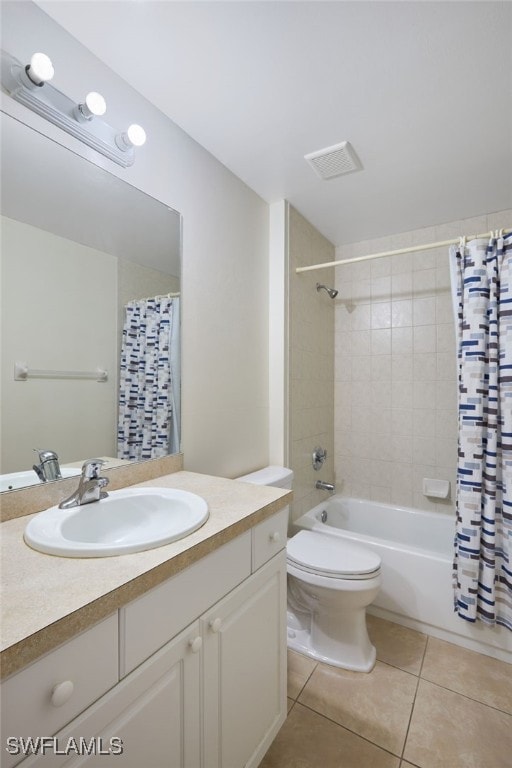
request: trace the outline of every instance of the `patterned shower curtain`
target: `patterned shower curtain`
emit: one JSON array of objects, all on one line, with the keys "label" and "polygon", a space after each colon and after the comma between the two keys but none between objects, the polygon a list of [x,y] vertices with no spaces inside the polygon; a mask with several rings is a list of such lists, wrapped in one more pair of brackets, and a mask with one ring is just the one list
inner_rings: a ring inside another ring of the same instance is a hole
[{"label": "patterned shower curtain", "polygon": [[165,297],[133,301],[126,305],[121,352],[118,430],[118,458],[137,460],[161,457],[179,449],[179,438],[177,434],[177,422],[179,373],[176,369],[179,359],[179,351],[175,349],[179,341],[179,299]]},{"label": "patterned shower curtain", "polygon": [[464,619],[474,622],[477,618],[491,625],[498,624],[512,630],[512,235],[505,237],[492,237],[490,241],[473,239],[466,247],[449,249],[456,292],[459,389],[459,432],[454,569],[455,611]]}]

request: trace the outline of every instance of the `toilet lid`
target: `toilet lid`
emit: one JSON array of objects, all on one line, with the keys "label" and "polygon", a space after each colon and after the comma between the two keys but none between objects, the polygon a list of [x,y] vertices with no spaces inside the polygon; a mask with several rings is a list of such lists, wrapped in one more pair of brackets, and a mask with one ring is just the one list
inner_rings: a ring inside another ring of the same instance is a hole
[{"label": "toilet lid", "polygon": [[353,578],[358,575],[363,576],[377,572],[381,565],[381,558],[375,553],[341,538],[311,531],[301,531],[288,541],[287,548],[287,558],[290,563],[304,570],[327,576],[341,578]]}]

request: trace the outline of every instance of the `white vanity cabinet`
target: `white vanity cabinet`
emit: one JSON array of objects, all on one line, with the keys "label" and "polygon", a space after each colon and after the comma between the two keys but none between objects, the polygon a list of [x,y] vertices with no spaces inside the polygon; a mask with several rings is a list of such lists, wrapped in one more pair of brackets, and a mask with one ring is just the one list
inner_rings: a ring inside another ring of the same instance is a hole
[{"label": "white vanity cabinet", "polygon": [[50,754],[27,758],[19,767],[108,768],[112,766],[135,768],[256,768],[286,717],[286,546],[287,508],[224,545],[119,610],[120,682],[56,734],[59,748],[65,748],[71,738],[91,745],[103,754],[62,755]]}]

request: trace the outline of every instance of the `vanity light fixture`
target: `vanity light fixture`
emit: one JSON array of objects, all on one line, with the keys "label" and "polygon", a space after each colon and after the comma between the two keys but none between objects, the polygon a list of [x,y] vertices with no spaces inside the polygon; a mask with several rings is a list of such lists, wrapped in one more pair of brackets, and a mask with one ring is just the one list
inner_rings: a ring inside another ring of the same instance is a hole
[{"label": "vanity light fixture", "polygon": [[1,82],[9,94],[16,100],[119,165],[123,167],[131,166],[135,159],[135,148],[143,145],[147,139],[144,129],[136,124],[130,125],[126,131],[116,129],[100,119],[106,113],[106,102],[101,94],[94,92],[88,93],[83,103],[77,103],[49,83],[55,73],[50,57],[40,52],[33,54],[29,64],[25,65],[6,52],[2,51],[1,66]]}]

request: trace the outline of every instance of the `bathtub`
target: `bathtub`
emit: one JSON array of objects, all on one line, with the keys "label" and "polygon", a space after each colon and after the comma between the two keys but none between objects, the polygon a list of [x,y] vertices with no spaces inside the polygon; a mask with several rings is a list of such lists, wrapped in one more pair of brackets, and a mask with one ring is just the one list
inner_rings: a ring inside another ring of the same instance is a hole
[{"label": "bathtub", "polygon": [[453,515],[436,512],[429,512],[337,495],[315,507],[294,522],[295,529],[309,529],[355,542],[379,554],[382,562],[382,586],[379,594],[368,610],[373,614],[491,656],[512,662],[512,634],[502,627],[489,627],[480,622],[472,624],[458,617],[453,610],[452,565],[455,522]]}]

